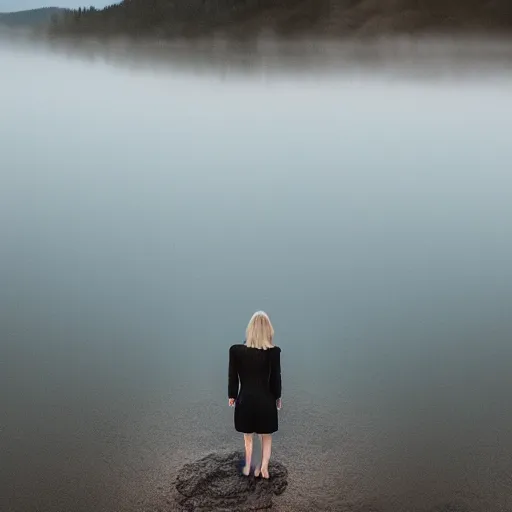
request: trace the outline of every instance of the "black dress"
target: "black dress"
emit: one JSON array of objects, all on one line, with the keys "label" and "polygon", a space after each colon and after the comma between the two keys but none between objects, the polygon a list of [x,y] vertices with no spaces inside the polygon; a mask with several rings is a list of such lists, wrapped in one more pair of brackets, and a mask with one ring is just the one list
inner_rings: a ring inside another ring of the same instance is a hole
[{"label": "black dress", "polygon": [[275,347],[265,350],[248,347],[244,344],[237,344],[230,347],[229,356],[229,372],[228,397],[236,399],[234,418],[235,429],[239,432],[248,433],[269,434],[278,431],[278,416],[276,400],[281,398],[281,375],[280,358],[281,348]]}]

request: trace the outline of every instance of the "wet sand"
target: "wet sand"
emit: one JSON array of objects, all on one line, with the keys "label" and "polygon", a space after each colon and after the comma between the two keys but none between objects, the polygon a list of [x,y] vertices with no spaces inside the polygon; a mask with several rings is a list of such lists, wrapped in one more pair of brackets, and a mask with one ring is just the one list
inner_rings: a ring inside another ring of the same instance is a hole
[{"label": "wet sand", "polygon": [[[280,496],[275,497],[273,510],[282,512],[333,511],[380,512],[486,512],[510,509],[511,501],[508,461],[494,458],[491,469],[483,442],[464,451],[460,445],[454,449],[440,444],[429,446],[433,439],[423,438],[424,445],[419,447],[413,431],[409,440],[405,435],[392,439],[392,430],[385,431],[383,418],[378,418],[378,412],[341,404],[337,410],[330,409],[316,397],[289,392],[284,398],[280,429],[274,438],[274,458],[285,466],[289,472],[287,490]],[[86,511],[175,511],[177,494],[174,482],[181,467],[214,452],[241,450],[243,439],[232,429],[232,411],[217,394],[212,393],[208,401],[205,397],[185,404],[173,393],[156,395],[137,409],[133,401],[126,410],[123,424],[97,424],[96,441],[80,457],[75,444],[59,455],[50,439],[48,448],[54,451],[54,466],[48,465],[42,480],[25,467],[26,478],[18,483],[18,499],[4,503],[4,510],[21,511],[30,509],[36,502],[47,512],[63,510]],[[62,436],[61,446],[72,440]],[[34,468],[38,467],[37,453],[34,453]],[[425,432],[417,432],[417,437],[425,436]],[[501,478],[496,478],[501,468]],[[128,419],[133,413],[134,421]]]}]

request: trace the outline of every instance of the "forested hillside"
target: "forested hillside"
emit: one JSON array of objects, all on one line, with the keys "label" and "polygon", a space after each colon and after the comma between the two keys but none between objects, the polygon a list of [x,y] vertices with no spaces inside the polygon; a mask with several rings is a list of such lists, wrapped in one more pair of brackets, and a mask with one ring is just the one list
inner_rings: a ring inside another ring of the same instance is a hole
[{"label": "forested hillside", "polygon": [[90,34],[108,36],[117,35],[169,37],[202,35],[219,33],[244,37],[267,32],[283,35],[318,35],[338,37],[353,35],[400,33],[467,32],[508,33],[512,32],[512,0],[126,0],[101,10],[92,8],[70,12],[62,22],[55,23],[51,31],[55,34]]}]

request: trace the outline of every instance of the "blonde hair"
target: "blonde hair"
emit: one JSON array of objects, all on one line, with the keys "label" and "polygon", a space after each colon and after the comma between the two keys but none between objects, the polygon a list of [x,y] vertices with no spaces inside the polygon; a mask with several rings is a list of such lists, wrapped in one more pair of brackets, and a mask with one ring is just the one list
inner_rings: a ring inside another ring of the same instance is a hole
[{"label": "blonde hair", "polygon": [[265,350],[274,347],[273,342],[274,330],[269,317],[264,311],[259,311],[254,313],[248,324],[246,331],[246,343],[247,347]]}]

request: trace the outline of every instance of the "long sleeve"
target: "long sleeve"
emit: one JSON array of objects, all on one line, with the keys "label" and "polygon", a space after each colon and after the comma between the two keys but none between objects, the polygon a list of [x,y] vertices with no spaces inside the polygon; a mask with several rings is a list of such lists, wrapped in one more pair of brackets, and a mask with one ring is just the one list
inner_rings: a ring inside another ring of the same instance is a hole
[{"label": "long sleeve", "polygon": [[235,346],[231,346],[229,352],[229,365],[228,388],[228,398],[237,398],[238,394],[239,386],[239,381],[237,369],[236,365],[235,352]]},{"label": "long sleeve", "polygon": [[278,347],[271,349],[271,353],[270,378],[270,389],[276,400],[277,399],[281,398],[282,385],[281,374],[281,370],[280,357],[281,349]]}]

